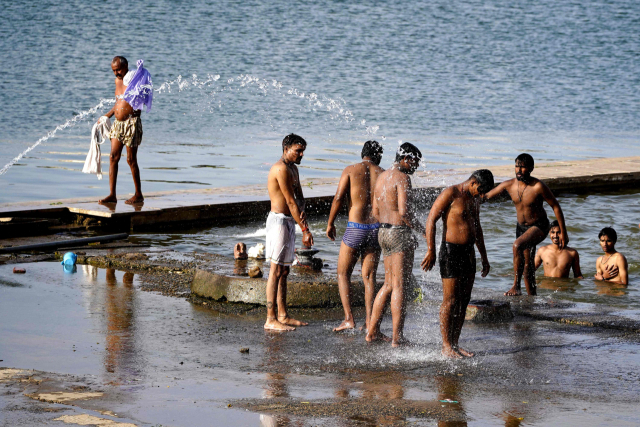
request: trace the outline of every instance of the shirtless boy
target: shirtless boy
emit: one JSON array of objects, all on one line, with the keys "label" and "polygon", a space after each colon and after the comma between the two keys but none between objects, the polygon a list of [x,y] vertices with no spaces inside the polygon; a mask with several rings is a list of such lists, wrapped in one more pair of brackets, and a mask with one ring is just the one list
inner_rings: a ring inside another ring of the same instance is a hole
[{"label": "shirtless boy", "polygon": [[580,267],[579,255],[577,250],[566,246],[563,248],[559,248],[560,235],[561,233],[558,221],[554,220],[551,224],[549,234],[552,244],[542,247],[536,252],[535,261],[535,267],[536,271],[542,263],[544,266],[544,276],[558,278],[568,278],[572,268],[574,278],[583,278]]},{"label": "shirtless boy", "polygon": [[465,318],[467,306],[470,300],[476,272],[476,262],[474,244],[478,248],[482,261],[482,278],[489,274],[490,266],[487,257],[479,213],[481,196],[494,188],[494,178],[489,170],[484,169],[475,171],[466,182],[446,188],[438,197],[433,204],[426,222],[427,253],[421,264],[424,271],[431,270],[435,264],[436,223],[442,216],[443,226],[443,235],[438,258],[443,286],[443,300],[440,310],[440,326],[443,342],[442,355],[449,358],[471,357],[475,354],[458,347],[458,341]]},{"label": "shirtless boy", "polygon": [[305,203],[300,183],[297,165],[301,163],[307,143],[303,138],[294,134],[289,134],[282,141],[283,153],[281,159],[274,164],[270,170],[268,177],[268,190],[271,203],[271,209],[266,222],[267,235],[265,256],[271,263],[266,290],[267,304],[267,317],[264,329],[270,330],[287,331],[295,330],[295,326],[307,325],[307,323],[299,321],[288,316],[286,304],[287,278],[295,256],[295,224],[299,225],[303,233],[302,244],[308,247],[313,245],[313,237],[309,229],[305,212]]},{"label": "shirtless boy", "polygon": [[628,264],[625,256],[615,250],[615,244],[617,241],[617,233],[613,228],[607,227],[601,230],[598,236],[600,241],[600,244],[605,254],[597,259],[596,264],[597,272],[594,279],[624,285],[628,285]]},{"label": "shirtless boy", "polygon": [[390,299],[393,329],[392,346],[396,347],[404,343],[403,330],[406,311],[406,287],[410,281],[415,249],[418,244],[411,230],[416,228],[421,234],[425,231],[410,209],[410,194],[412,187],[409,175],[413,174],[418,167],[422,156],[421,152],[412,143],[404,143],[398,148],[395,161],[390,169],[381,173],[374,187],[373,213],[380,223],[378,240],[384,256],[385,278],[384,284],[375,298],[366,341],[370,342],[381,339],[388,340],[380,331],[380,326],[387,303]]},{"label": "shirtless boy", "polygon": [[528,295],[536,295],[535,268],[535,246],[543,241],[549,230],[550,224],[543,206],[543,202],[547,203],[553,210],[558,222],[560,230],[558,245],[560,249],[564,248],[569,242],[562,210],[558,202],[549,188],[541,181],[531,176],[534,166],[534,160],[531,155],[524,153],[518,156],[515,161],[515,170],[516,178],[503,182],[485,195],[485,200],[490,200],[506,191],[515,205],[517,216],[516,239],[513,245],[514,275],[514,282],[512,288],[504,294],[510,296],[521,295],[521,280],[523,276]]},{"label": "shirtless boy", "polygon": [[127,162],[130,166],[135,188],[135,195],[124,202],[130,204],[143,202],[144,198],[141,191],[140,173],[137,160],[138,148],[142,141],[143,131],[140,116],[142,110],[134,110],[131,106],[123,97],[126,87],[123,80],[128,71],[128,62],[123,56],[117,56],[112,59],[111,67],[115,76],[115,88],[116,102],[114,106],[105,116],[110,117],[115,116],[115,121],[109,135],[111,139],[111,146],[109,176],[110,194],[98,203],[117,203],[116,186],[118,171],[118,164],[120,160],[123,147],[127,146]]},{"label": "shirtless boy", "polygon": [[362,162],[348,166],[343,171],[331,208],[326,233],[330,240],[335,241],[336,233],[334,222],[345,200],[349,200],[349,220],[341,244],[338,261],[338,280],[340,296],[345,314],[345,319],[334,331],[339,331],[355,328],[355,321],[352,314],[350,300],[351,274],[360,256],[362,260],[362,276],[365,288],[365,303],[366,315],[365,326],[368,330],[374,296],[376,281],[376,275],[381,251],[378,241],[378,232],[379,224],[372,212],[372,191],[378,177],[384,170],[379,166],[383,151],[382,145],[375,141],[366,141],[361,153]]}]

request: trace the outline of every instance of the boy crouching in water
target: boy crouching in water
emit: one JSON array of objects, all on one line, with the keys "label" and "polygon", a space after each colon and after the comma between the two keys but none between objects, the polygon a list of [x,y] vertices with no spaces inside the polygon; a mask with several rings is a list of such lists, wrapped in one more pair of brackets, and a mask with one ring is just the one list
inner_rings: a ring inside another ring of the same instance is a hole
[{"label": "boy crouching in water", "polygon": [[458,347],[458,342],[475,278],[476,264],[474,245],[478,248],[482,261],[482,278],[489,273],[490,267],[487,257],[479,215],[480,205],[480,198],[494,187],[494,177],[488,169],[476,170],[467,181],[447,188],[439,195],[431,209],[426,222],[427,253],[421,264],[424,271],[432,270],[436,260],[435,248],[437,220],[442,217],[443,223],[442,242],[439,253],[439,263],[443,286],[443,301],[440,311],[440,325],[443,342],[442,353],[444,357],[453,358],[471,357],[475,354]]}]

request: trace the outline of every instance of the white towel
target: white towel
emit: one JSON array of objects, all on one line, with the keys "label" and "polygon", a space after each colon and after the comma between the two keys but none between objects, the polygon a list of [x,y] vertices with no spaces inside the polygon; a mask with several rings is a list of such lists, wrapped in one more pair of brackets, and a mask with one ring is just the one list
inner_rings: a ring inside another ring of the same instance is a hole
[{"label": "white towel", "polygon": [[111,123],[109,118],[105,116],[102,116],[97,123],[95,123],[92,129],[90,149],[87,156],[82,172],[85,173],[96,174],[99,180],[102,180],[101,163],[101,151],[100,146],[105,140],[109,139],[109,135],[111,127]]}]

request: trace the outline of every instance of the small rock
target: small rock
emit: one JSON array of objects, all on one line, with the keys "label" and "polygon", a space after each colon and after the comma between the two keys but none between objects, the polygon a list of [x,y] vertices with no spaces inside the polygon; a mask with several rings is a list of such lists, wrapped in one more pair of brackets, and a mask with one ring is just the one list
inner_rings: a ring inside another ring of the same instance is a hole
[{"label": "small rock", "polygon": [[263,277],[263,273],[259,266],[255,266],[250,269],[249,269],[248,273],[249,277],[254,278],[259,278]]},{"label": "small rock", "polygon": [[14,267],[13,269],[13,273],[16,274],[24,274],[26,273],[26,269],[22,268]]},{"label": "small rock", "polygon": [[240,348],[240,353],[249,353],[250,349],[249,351],[249,348]]}]

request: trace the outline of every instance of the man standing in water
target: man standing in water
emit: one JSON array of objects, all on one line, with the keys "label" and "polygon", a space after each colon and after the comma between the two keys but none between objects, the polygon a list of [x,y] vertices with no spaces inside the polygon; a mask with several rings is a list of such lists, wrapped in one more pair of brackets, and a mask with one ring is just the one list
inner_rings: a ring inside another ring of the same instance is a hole
[{"label": "man standing in water", "polygon": [[349,203],[349,221],[343,237],[340,249],[338,263],[338,277],[339,291],[345,314],[345,319],[334,331],[339,331],[355,328],[355,321],[352,314],[350,300],[351,276],[358,257],[362,257],[362,274],[365,290],[365,303],[366,315],[365,326],[368,330],[375,291],[376,275],[381,250],[378,241],[378,232],[379,224],[372,212],[372,191],[378,177],[384,170],[379,166],[383,151],[382,145],[375,141],[366,141],[361,153],[362,162],[346,167],[343,172],[332,204],[326,232],[327,236],[330,240],[335,241],[336,231],[334,223],[346,197]]},{"label": "man standing in water", "polygon": [[116,101],[114,106],[105,116],[110,118],[115,115],[115,121],[110,131],[111,145],[109,176],[110,194],[98,203],[117,203],[116,187],[119,163],[123,147],[127,146],[127,162],[130,166],[135,188],[135,195],[124,202],[128,204],[140,203],[144,201],[141,189],[140,173],[137,158],[138,148],[142,140],[143,131],[140,116],[142,110],[135,110],[124,98],[124,94],[127,87],[123,80],[128,72],[128,63],[125,57],[117,56],[112,59],[111,67],[115,76],[115,89]]},{"label": "man standing in water", "polygon": [[598,236],[600,241],[601,247],[605,254],[597,259],[596,264],[597,272],[595,276],[596,280],[606,281],[612,283],[616,283],[624,285],[628,285],[628,263],[626,258],[623,254],[616,251],[615,246],[617,239],[617,233],[612,227],[605,227],[600,232]]},{"label": "man standing in water", "polygon": [[551,223],[549,234],[552,244],[542,247],[536,252],[535,261],[535,265],[536,271],[542,265],[544,265],[544,274],[547,277],[560,278],[568,278],[572,268],[574,278],[583,278],[581,271],[578,251],[567,246],[563,248],[559,248],[559,241],[561,232],[557,219]]},{"label": "man standing in water", "polygon": [[524,153],[518,156],[515,161],[515,168],[516,178],[503,182],[485,195],[485,200],[489,200],[506,191],[515,205],[517,214],[516,240],[513,245],[514,273],[514,282],[512,288],[504,294],[510,296],[521,295],[521,280],[523,276],[528,295],[536,295],[535,268],[535,246],[544,240],[550,228],[549,220],[543,206],[543,201],[547,202],[553,210],[558,222],[560,230],[558,245],[560,249],[564,248],[569,242],[562,210],[558,202],[549,188],[541,181],[531,176],[534,166],[534,160],[531,155]]},{"label": "man standing in water", "polygon": [[490,267],[487,257],[480,220],[480,198],[494,187],[494,179],[490,170],[482,169],[474,172],[466,182],[446,188],[438,197],[433,204],[426,222],[427,253],[421,264],[424,271],[432,270],[435,263],[436,222],[442,216],[443,224],[442,242],[439,253],[440,272],[443,285],[443,300],[440,310],[440,326],[443,342],[442,355],[449,358],[471,357],[475,354],[458,347],[458,342],[475,279],[476,265],[474,245],[478,248],[482,261],[482,278],[489,273]]},{"label": "man standing in water", "polygon": [[392,346],[397,347],[405,342],[403,334],[404,321],[406,313],[406,288],[410,282],[415,250],[418,244],[412,233],[413,227],[423,234],[423,229],[410,208],[410,195],[412,188],[410,176],[418,167],[423,154],[412,143],[404,143],[398,148],[395,161],[389,170],[383,172],[378,178],[375,185],[373,204],[373,214],[380,221],[379,242],[384,256],[385,282],[375,298],[366,341],[370,342],[381,339],[388,340],[380,331],[380,326],[386,305],[390,298],[393,329]]},{"label": "man standing in water", "polygon": [[268,190],[271,203],[271,210],[266,221],[266,257],[270,262],[270,271],[266,288],[267,306],[267,319],[264,326],[265,330],[290,331],[295,330],[295,326],[302,326],[308,324],[292,318],[288,316],[286,304],[287,278],[295,256],[295,223],[299,225],[303,233],[302,244],[308,247],[313,245],[313,238],[306,219],[304,199],[300,183],[298,170],[296,165],[301,163],[307,143],[303,138],[294,134],[289,134],[282,141],[283,154],[280,160],[273,165],[268,176]]}]

